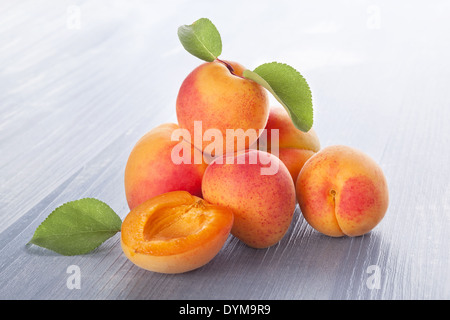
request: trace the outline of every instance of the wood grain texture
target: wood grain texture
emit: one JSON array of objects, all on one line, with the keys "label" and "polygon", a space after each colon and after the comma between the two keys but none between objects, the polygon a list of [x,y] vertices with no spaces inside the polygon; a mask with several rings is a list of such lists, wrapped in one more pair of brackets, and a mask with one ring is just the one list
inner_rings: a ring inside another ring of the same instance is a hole
[{"label": "wood grain texture", "polygon": [[[321,1],[298,4],[288,1],[229,1],[226,6],[207,2],[172,1],[168,4],[139,1],[5,1],[0,4],[0,299],[450,299],[450,293],[450,125],[450,92],[447,87],[450,79],[450,43],[446,40],[450,30],[450,4],[445,1]],[[128,155],[135,142],[147,131],[163,122],[175,122],[175,100],[181,82],[200,61],[183,50],[176,36],[177,26],[195,21],[200,17],[209,17],[222,34],[223,58],[237,61],[252,69],[265,62],[277,61],[291,64],[304,75],[312,88],[315,112],[315,128],[323,145],[343,144],[359,148],[375,159],[384,170],[390,188],[390,205],[384,220],[369,234],[355,238],[330,238],[320,234],[307,225],[298,208],[288,233],[276,246],[262,250],[250,249],[231,236],[217,257],[201,269],[178,275],[161,275],[139,269],[126,259],[121,250],[118,234],[87,256],[64,257],[35,246],[27,245],[35,229],[54,208],[65,202],[89,196],[105,201],[123,218],[127,213],[123,184],[123,172]],[[82,288],[70,290],[66,285],[69,265],[80,266]],[[372,289],[366,284],[371,275],[369,266],[378,266],[380,273],[380,289]]]}]

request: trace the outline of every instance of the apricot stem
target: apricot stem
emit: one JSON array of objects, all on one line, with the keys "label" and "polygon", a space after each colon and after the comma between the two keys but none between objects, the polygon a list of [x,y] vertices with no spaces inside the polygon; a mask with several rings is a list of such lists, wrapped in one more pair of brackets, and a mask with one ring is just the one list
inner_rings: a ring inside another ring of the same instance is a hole
[{"label": "apricot stem", "polygon": [[245,78],[241,76],[240,76],[235,73],[234,69],[230,64],[225,61],[222,60],[218,58],[216,58],[217,61],[223,64],[227,67],[231,74],[237,77],[239,77],[243,79]]}]

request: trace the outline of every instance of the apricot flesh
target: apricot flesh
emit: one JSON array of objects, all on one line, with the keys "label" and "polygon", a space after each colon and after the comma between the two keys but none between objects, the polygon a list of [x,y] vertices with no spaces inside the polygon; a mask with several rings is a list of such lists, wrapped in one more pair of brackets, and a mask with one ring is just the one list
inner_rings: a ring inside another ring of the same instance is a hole
[{"label": "apricot flesh", "polygon": [[[290,173],[295,184],[298,175],[305,162],[320,149],[320,142],[318,136],[313,128],[306,132],[301,131],[295,127],[288,113],[283,106],[275,105],[270,108],[268,120],[265,128],[267,133],[267,136],[260,137],[258,141],[259,145],[259,148],[264,147],[268,152],[272,152],[275,147],[279,149],[277,155],[286,166]],[[272,130],[274,129],[278,130],[278,145],[272,146]]]},{"label": "apricot flesh", "polygon": [[229,235],[234,219],[233,214],[229,209],[211,204],[198,197],[192,195],[185,191],[175,191],[162,194],[148,200],[130,211],[122,223],[121,236],[121,246],[127,258],[139,267],[150,271],[162,273],[181,273],[193,270],[203,266],[213,259],[223,246]]},{"label": "apricot flesh", "polygon": [[[261,130],[265,127],[269,113],[268,95],[265,89],[254,81],[243,78],[242,73],[245,68],[241,65],[235,62],[214,60],[215,61],[202,64],[192,71],[183,82],[179,90],[176,102],[176,109],[177,119],[180,127],[189,130],[191,137],[191,141],[198,149],[215,156],[246,149],[257,140]],[[206,150],[207,146],[212,142],[207,139],[194,139],[194,125],[196,121],[201,123],[201,137],[204,137],[206,130],[217,130],[223,140],[219,147],[212,150]],[[233,130],[236,134],[236,139],[226,131]],[[255,135],[246,134],[249,129],[254,131]],[[241,140],[245,142],[240,146],[236,140]]]},{"label": "apricot flesh", "polygon": [[[172,123],[166,123],[154,128],[144,135],[135,145],[130,153],[125,170],[124,181],[126,197],[130,210],[148,199],[161,194],[172,191],[187,191],[192,194],[201,197],[201,183],[203,175],[207,165],[204,161],[201,152],[182,139],[172,141],[172,133],[180,127],[176,124]],[[185,154],[181,154],[180,158],[185,157],[181,163],[175,162],[172,156],[172,152],[179,143],[184,144],[186,150],[190,150],[190,152]]]},{"label": "apricot flesh", "polygon": [[[202,190],[204,199],[211,203],[229,208],[233,211],[235,219],[231,233],[250,247],[257,248],[264,248],[272,246],[281,240],[287,231],[292,219],[296,204],[294,183],[285,165],[274,155],[259,150],[249,150],[232,155],[228,155],[215,159],[208,167],[205,172],[202,183]],[[271,165],[278,168],[269,174],[262,174],[262,169],[267,168]],[[257,161],[249,161],[257,155]],[[266,160],[270,160],[270,165],[266,164]]]},{"label": "apricot flesh", "polygon": [[383,172],[379,165],[372,159],[361,151],[351,147],[338,145],[324,148],[309,159],[303,167],[297,179],[296,190],[298,202],[303,215],[308,223],[316,230],[326,235],[334,237],[349,236],[359,236],[367,233],[373,229],[384,217],[388,207],[389,198],[387,182]]}]

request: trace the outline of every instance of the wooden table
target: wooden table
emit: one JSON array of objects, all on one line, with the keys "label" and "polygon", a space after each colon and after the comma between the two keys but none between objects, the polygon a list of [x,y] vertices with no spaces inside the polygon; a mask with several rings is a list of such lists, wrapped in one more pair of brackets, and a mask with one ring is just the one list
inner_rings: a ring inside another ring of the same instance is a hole
[{"label": "wooden table", "polygon": [[[446,1],[316,1],[296,5],[289,1],[229,1],[226,5],[207,2],[172,1],[168,3],[115,1],[4,1],[0,5],[0,299],[450,299],[450,222],[450,41],[450,4]],[[291,227],[280,243],[267,249],[253,250],[230,236],[221,252],[206,266],[186,274],[162,275],[140,269],[125,258],[120,247],[120,233],[108,240],[91,254],[66,257],[27,243],[37,227],[54,208],[66,202],[86,197],[94,197],[108,203],[123,219],[128,212],[123,185],[124,168],[131,148],[142,135],[160,123],[176,122],[175,101],[181,81],[201,62],[183,49],[176,35],[178,26],[191,23],[201,17],[209,17],[221,32],[223,44],[222,58],[237,61],[252,69],[265,62],[277,61],[291,64],[304,75],[312,88],[315,113],[315,127],[323,146],[342,144],[360,149],[375,159],[384,170],[390,189],[390,206],[384,219],[372,232],[360,237],[329,238],[314,231],[305,221],[297,207]],[[77,266],[81,276],[80,288],[68,288],[71,266]]]}]

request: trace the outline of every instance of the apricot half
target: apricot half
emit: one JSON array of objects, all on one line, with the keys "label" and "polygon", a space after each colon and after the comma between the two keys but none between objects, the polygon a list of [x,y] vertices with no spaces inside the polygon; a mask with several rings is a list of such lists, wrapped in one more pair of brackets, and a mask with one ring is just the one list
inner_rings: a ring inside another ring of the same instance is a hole
[{"label": "apricot half", "polygon": [[121,245],[126,257],[136,265],[150,271],[162,273],[181,273],[196,269],[206,264],[216,256],[226,241],[232,227],[234,218],[232,211],[224,207],[213,205],[185,191],[174,191],[159,195],[148,200],[131,210],[122,223],[121,234]]}]

